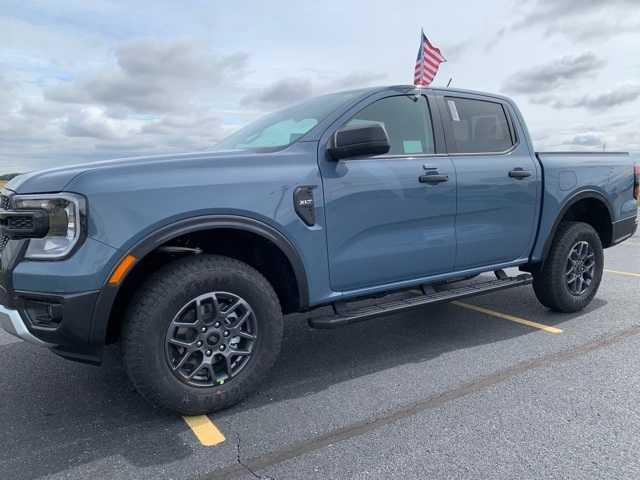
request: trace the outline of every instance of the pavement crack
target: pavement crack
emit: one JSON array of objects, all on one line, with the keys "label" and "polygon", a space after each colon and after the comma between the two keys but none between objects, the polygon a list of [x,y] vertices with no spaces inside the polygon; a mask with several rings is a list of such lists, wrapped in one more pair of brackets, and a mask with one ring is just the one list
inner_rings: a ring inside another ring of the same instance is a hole
[{"label": "pavement crack", "polygon": [[[631,337],[640,335],[640,325],[635,325],[629,328],[615,333],[609,336],[600,336],[584,344],[520,362],[507,368],[460,385],[450,390],[422,399],[400,408],[385,412],[375,417],[366,419],[328,431],[324,434],[294,443],[286,447],[248,460],[246,464],[240,461],[240,447],[238,442],[238,461],[242,467],[253,474],[256,478],[264,480],[270,478],[257,476],[252,469],[258,470],[267,468],[338,443],[369,433],[382,427],[416,415],[422,412],[436,408],[473,393],[480,392],[529,371],[556,366],[593,352],[622,342]],[[240,474],[239,465],[231,465],[209,473],[202,479],[225,478],[234,478]]]},{"label": "pavement crack", "polygon": [[272,477],[259,475],[241,460],[241,439],[239,434],[237,434],[236,439],[236,457],[237,463],[245,469],[250,474],[255,478],[259,480],[277,480]]}]

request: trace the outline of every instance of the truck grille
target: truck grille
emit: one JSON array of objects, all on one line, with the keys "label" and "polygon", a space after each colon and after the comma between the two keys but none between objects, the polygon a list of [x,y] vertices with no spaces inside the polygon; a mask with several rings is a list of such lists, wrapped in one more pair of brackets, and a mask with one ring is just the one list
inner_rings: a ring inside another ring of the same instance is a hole
[{"label": "truck grille", "polygon": [[[5,210],[9,208],[9,197],[5,195],[1,194],[0,195],[0,209]],[[9,240],[9,238],[1,234],[0,235],[0,255],[1,255],[7,244]]]}]

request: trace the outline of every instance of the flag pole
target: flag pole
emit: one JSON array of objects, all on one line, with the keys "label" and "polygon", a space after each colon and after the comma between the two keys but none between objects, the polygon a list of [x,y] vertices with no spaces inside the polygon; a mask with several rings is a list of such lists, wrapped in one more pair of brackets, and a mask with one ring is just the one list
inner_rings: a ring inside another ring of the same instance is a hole
[{"label": "flag pole", "polygon": [[[420,82],[418,85],[414,85],[418,90],[418,95],[422,95],[422,77],[424,73],[421,66],[421,77]],[[422,26],[419,41],[419,53],[421,49],[422,51],[423,49],[423,44],[424,30]]]}]

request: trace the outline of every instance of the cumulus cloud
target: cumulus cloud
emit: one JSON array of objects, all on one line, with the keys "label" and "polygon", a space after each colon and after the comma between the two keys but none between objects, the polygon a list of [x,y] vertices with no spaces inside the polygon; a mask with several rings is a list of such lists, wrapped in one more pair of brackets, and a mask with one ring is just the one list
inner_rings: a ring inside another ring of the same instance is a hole
[{"label": "cumulus cloud", "polygon": [[368,86],[382,81],[387,75],[383,74],[360,72],[355,72],[345,75],[332,78],[324,78],[314,81],[308,77],[292,77],[281,79],[251,93],[242,98],[242,103],[260,108],[275,108],[298,102],[315,95]]},{"label": "cumulus cloud", "polygon": [[567,150],[590,151],[601,151],[604,147],[608,151],[621,151],[640,152],[640,121],[633,112],[615,115],[603,112],[592,112],[592,114],[584,116],[584,122],[577,121],[553,125],[541,118],[539,123],[532,121],[529,126],[531,130],[534,146],[539,151]]},{"label": "cumulus cloud", "polygon": [[163,42],[144,40],[125,44],[116,50],[117,68],[104,70],[88,79],[48,88],[44,93],[46,99],[64,103],[86,104],[91,103],[107,107],[122,107],[138,112],[152,112],[183,111],[192,107],[202,93],[216,89],[226,79],[241,75],[246,67],[248,55],[242,52],[237,52],[226,56],[216,57],[211,54],[201,45],[191,42],[183,41]]},{"label": "cumulus cloud", "polygon": [[140,153],[157,153],[208,149],[228,132],[220,115],[216,113],[217,103],[245,75],[249,56],[242,52],[219,56],[211,53],[203,44],[185,40],[163,41],[138,40],[120,45],[115,51],[114,63],[71,81],[58,80],[55,84],[44,85],[40,91],[31,94],[0,76],[0,170],[23,170],[31,168],[20,164],[47,167],[47,158],[57,157],[65,162],[87,161],[111,157],[133,151]]},{"label": "cumulus cloud", "polygon": [[124,139],[131,135],[136,133],[140,128],[140,122],[127,119],[117,119],[107,116],[103,110],[94,107],[81,109],[67,116],[64,121],[63,132],[69,137],[85,137],[103,140],[113,140]]},{"label": "cumulus cloud", "polygon": [[633,102],[637,100],[640,96],[640,84],[633,83],[619,85],[609,90],[598,93],[592,93],[574,98],[567,98],[554,95],[546,95],[532,98],[533,103],[548,105],[558,109],[575,108],[584,108],[596,111],[602,111]]},{"label": "cumulus cloud", "polygon": [[611,13],[611,9],[624,9],[633,8],[638,6],[637,0],[581,0],[579,3],[574,0],[534,0],[527,2],[529,10],[518,23],[519,26],[531,26],[537,24],[564,19],[571,18],[580,17],[594,13],[599,13],[606,9]]},{"label": "cumulus cloud", "polygon": [[[45,84],[37,94],[27,95],[4,77],[0,77],[0,165],[3,170],[26,170],[17,166],[29,151],[28,165],[47,166],[46,159],[55,156],[70,162],[107,158],[132,152],[141,154],[201,150],[210,148],[240,124],[263,112],[328,91],[359,87],[385,77],[361,71],[339,76],[330,72],[312,73],[303,77],[286,77],[261,88],[253,89],[245,82],[249,71],[249,56],[242,52],[216,56],[202,43],[182,40],[168,41],[138,40],[122,44],[114,51],[113,61],[69,81],[59,80]],[[241,98],[239,104],[229,103],[228,97]],[[227,117],[233,118],[236,122],[224,123]]]},{"label": "cumulus cloud", "polygon": [[546,64],[536,66],[516,73],[507,78],[503,86],[504,90],[511,93],[522,93],[527,94],[545,92],[555,88],[567,82],[585,78],[593,75],[603,66],[605,62],[597,57],[593,52],[587,52],[573,56],[566,56],[551,61]]},{"label": "cumulus cloud", "polygon": [[262,107],[276,107],[299,101],[312,96],[313,92],[313,86],[311,80],[307,78],[287,78],[277,81],[254,93],[248,95],[243,98],[242,103],[256,105]]},{"label": "cumulus cloud", "polygon": [[599,41],[625,34],[640,34],[640,8],[637,0],[584,0],[578,2],[574,0],[526,0],[518,3],[514,21],[500,32],[494,36],[492,43],[500,40],[506,31],[515,32],[522,30],[541,29],[547,35],[556,35],[566,37],[576,42]]},{"label": "cumulus cloud", "polygon": [[604,141],[602,134],[590,132],[591,133],[584,133],[578,134],[572,137],[569,143],[573,144],[573,145],[590,147],[599,146],[603,145]]}]

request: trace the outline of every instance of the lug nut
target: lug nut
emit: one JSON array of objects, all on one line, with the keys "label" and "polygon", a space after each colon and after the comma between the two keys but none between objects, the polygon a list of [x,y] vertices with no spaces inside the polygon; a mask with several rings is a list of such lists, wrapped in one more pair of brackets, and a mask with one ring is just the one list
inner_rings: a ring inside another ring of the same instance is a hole
[{"label": "lug nut", "polygon": [[202,341],[198,341],[197,344],[198,348],[199,347],[203,345],[203,342]]},{"label": "lug nut", "polygon": [[211,350],[207,350],[206,353],[207,356],[209,356],[213,353],[212,352]]},{"label": "lug nut", "polygon": [[229,331],[224,331],[223,335],[226,337],[229,336]]},{"label": "lug nut", "polygon": [[207,331],[207,328],[206,327],[202,327],[201,329],[201,333],[202,331],[203,333]]},{"label": "lug nut", "polygon": [[215,322],[214,327],[218,328],[219,326],[220,328],[220,322]]},{"label": "lug nut", "polygon": [[222,351],[224,351],[226,347],[224,346],[226,345],[220,345],[219,349]]}]

